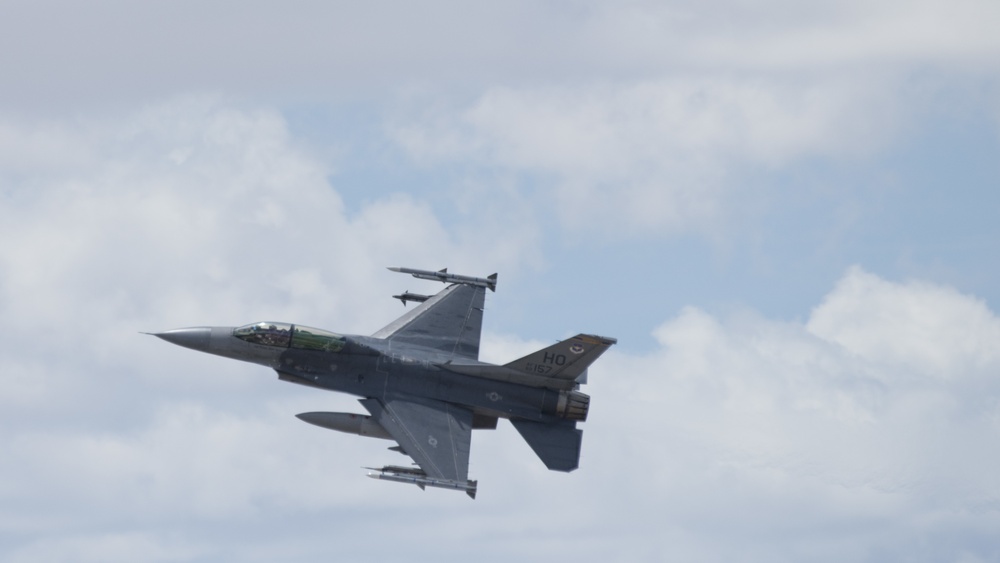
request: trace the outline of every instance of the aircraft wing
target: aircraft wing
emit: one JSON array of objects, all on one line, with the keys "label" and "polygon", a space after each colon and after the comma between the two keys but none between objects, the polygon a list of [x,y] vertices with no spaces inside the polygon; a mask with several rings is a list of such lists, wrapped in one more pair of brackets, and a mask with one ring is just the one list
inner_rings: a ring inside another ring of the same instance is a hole
[{"label": "aircraft wing", "polygon": [[478,359],[486,287],[463,284],[454,284],[446,288],[379,331],[372,335],[377,338],[383,338],[393,343],[398,342],[419,345],[439,350],[452,356]]},{"label": "aircraft wing", "polygon": [[469,410],[439,401],[407,399],[389,397],[381,399],[361,399],[361,403],[400,446],[405,453],[414,459],[428,477],[463,484],[467,482],[470,450],[473,412]]}]

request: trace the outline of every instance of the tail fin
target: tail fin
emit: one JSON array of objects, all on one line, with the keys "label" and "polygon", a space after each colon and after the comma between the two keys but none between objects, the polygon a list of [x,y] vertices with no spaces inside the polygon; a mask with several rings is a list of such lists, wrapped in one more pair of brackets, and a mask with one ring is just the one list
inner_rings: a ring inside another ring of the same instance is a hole
[{"label": "tail fin", "polygon": [[576,382],[582,383],[586,381],[586,373],[588,366],[598,358],[612,345],[617,343],[616,339],[594,335],[580,334],[576,336],[535,352],[505,365],[504,367],[551,379],[555,382],[561,383],[560,387],[570,388]]}]

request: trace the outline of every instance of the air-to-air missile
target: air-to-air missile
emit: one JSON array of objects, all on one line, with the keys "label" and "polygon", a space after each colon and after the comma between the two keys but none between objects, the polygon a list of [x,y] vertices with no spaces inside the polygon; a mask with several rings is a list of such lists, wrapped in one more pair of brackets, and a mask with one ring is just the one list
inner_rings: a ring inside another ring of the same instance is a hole
[{"label": "air-to-air missile", "polygon": [[442,282],[443,283],[458,283],[489,288],[491,291],[495,291],[497,280],[497,274],[495,273],[486,278],[482,278],[448,273],[446,268],[439,271],[431,271],[400,267],[388,267],[390,271],[409,274],[416,278]]},{"label": "air-to-air missile", "polygon": [[398,295],[393,295],[392,297],[401,301],[404,307],[408,301],[417,302],[423,302],[429,299],[431,296],[412,293],[408,291]]},{"label": "air-to-air missile", "polygon": [[[296,415],[300,420],[324,428],[368,437],[392,439],[389,433],[370,416],[349,413],[331,412],[308,412]],[[477,481],[456,481],[429,477],[422,469],[391,465],[380,468],[369,468],[368,476],[375,479],[414,484],[422,489],[427,486],[464,491],[475,499]],[[392,448],[400,452],[399,448]]]},{"label": "air-to-air missile", "polygon": [[477,481],[469,480],[464,482],[442,479],[430,478],[425,472],[418,468],[389,465],[380,468],[365,468],[370,470],[367,474],[370,478],[405,483],[414,484],[423,489],[427,486],[455,490],[461,490],[474,499],[477,491]]}]

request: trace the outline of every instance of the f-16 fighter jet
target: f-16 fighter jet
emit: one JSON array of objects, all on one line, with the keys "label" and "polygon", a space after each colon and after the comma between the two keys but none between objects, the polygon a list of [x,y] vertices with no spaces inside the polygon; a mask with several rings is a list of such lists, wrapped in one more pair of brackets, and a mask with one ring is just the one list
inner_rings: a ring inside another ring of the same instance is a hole
[{"label": "f-16 fighter jet", "polygon": [[238,327],[200,327],[176,329],[154,334],[165,341],[204,352],[263,365],[275,370],[280,380],[357,395],[368,414],[313,412],[296,415],[304,421],[324,428],[395,441],[393,449],[413,458],[417,467],[389,465],[371,469],[368,475],[373,478],[462,491],[475,498],[478,482],[467,478],[472,429],[495,429],[499,418],[508,419],[549,469],[569,472],[578,467],[583,432],[576,425],[587,418],[590,398],[577,390],[586,380],[587,368],[617,340],[583,333],[501,366],[478,361],[486,289],[496,291],[497,275],[484,278],[405,268],[389,268],[394,271],[449,284],[437,294],[409,299],[421,304],[371,336],[346,335],[289,323],[261,322]]}]

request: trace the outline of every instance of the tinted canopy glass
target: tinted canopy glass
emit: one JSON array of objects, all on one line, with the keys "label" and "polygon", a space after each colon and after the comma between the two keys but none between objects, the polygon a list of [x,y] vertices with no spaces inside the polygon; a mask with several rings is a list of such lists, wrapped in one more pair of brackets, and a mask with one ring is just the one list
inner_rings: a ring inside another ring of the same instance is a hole
[{"label": "tinted canopy glass", "polygon": [[340,352],[346,344],[346,339],[341,335],[324,330],[304,326],[273,322],[261,322],[236,328],[233,333],[234,336],[248,342],[270,346],[334,352]]},{"label": "tinted canopy glass", "polygon": [[328,351],[329,352],[339,352],[345,347],[346,339],[342,336],[325,330],[296,325],[294,327],[291,345],[294,348]]},{"label": "tinted canopy glass", "polygon": [[292,325],[283,323],[265,322],[255,323],[257,324],[246,325],[235,329],[233,335],[251,343],[280,347],[288,347],[291,337]]}]

